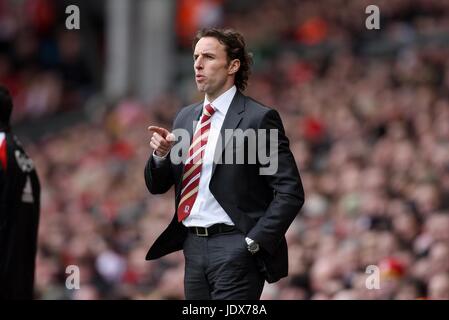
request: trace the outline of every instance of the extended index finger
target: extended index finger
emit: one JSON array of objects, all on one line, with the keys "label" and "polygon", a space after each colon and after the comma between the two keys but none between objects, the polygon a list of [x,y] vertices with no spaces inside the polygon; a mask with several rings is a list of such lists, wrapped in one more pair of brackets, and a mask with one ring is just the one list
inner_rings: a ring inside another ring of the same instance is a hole
[{"label": "extended index finger", "polygon": [[149,126],[148,129],[150,131],[155,132],[162,136],[164,139],[169,133],[169,131],[168,130],[161,127],[153,126]]}]

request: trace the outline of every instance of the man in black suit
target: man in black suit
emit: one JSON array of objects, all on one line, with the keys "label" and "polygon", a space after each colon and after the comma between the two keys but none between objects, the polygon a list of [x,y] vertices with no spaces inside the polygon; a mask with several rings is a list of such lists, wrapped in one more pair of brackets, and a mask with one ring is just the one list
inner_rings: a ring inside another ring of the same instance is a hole
[{"label": "man in black suit", "polygon": [[[186,299],[260,299],[265,281],[274,282],[288,275],[288,255],[285,233],[304,203],[304,193],[298,170],[278,112],[259,103],[240,92],[245,89],[250,69],[251,58],[247,51],[243,36],[234,30],[206,29],[198,32],[193,42],[195,79],[199,91],[206,95],[203,102],[182,108],[174,120],[172,133],[163,128],[152,126],[148,128],[152,135],[150,145],[154,150],[145,167],[145,181],[150,192],[154,194],[166,193],[174,184],[176,211],[170,224],[149,250],[146,259],[152,260],[183,248],[186,263],[184,283]],[[242,140],[228,133],[247,133]]]},{"label": "man in black suit", "polygon": [[32,160],[27,156],[18,139],[10,130],[10,118],[13,106],[11,96],[6,88],[0,85],[0,300],[7,299],[32,299],[34,282],[35,262],[37,247],[37,240],[40,210],[40,186],[37,174]]}]

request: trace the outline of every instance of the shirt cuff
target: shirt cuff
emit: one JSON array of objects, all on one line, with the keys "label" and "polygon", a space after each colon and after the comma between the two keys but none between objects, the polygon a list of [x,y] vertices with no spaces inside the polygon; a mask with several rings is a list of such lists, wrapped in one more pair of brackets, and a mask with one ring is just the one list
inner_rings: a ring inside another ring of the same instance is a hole
[{"label": "shirt cuff", "polygon": [[163,163],[165,160],[167,156],[168,155],[162,156],[164,157],[160,156],[159,156],[155,154],[155,151],[153,151],[153,158],[156,165],[157,166]]}]

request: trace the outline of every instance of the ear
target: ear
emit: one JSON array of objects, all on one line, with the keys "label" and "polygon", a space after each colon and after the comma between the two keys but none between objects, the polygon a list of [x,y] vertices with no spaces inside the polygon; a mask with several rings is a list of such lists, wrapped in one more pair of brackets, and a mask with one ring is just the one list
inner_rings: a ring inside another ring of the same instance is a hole
[{"label": "ear", "polygon": [[228,68],[228,74],[230,75],[234,74],[239,70],[240,66],[240,61],[239,59],[235,59],[231,61],[230,62]]}]

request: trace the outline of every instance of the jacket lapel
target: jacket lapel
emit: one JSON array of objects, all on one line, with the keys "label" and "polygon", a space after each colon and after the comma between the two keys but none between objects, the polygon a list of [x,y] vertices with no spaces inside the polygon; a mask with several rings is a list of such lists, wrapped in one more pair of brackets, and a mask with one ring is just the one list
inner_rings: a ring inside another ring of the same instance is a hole
[{"label": "jacket lapel", "polygon": [[[189,141],[187,146],[185,147],[187,148],[191,145],[193,137],[194,128],[196,127],[197,121],[199,121],[200,115],[201,117],[203,103],[202,102],[197,105],[193,107],[192,111],[188,113],[184,120],[183,124],[179,127],[186,130],[187,130],[189,134]],[[184,162],[186,159],[185,157],[182,162],[179,165],[175,166],[176,174],[177,177],[181,177],[184,169]],[[183,141],[179,143],[186,144],[188,143],[184,141]],[[187,157],[187,155],[183,156]]]},{"label": "jacket lapel", "polygon": [[188,114],[186,120],[184,127],[189,133],[190,140],[189,143],[189,147],[192,142],[194,131],[201,115],[203,103],[202,102],[193,108],[193,111]]},{"label": "jacket lapel", "polygon": [[232,135],[225,136],[225,130],[230,129],[234,130],[239,124],[243,116],[243,112],[245,108],[245,102],[243,94],[238,90],[235,95],[227,112],[221,128],[220,133],[219,139],[221,139],[222,143],[217,143],[217,146],[215,150],[214,157],[217,161],[213,162],[212,175],[214,174],[218,160],[220,164],[223,152],[229,142]]}]

